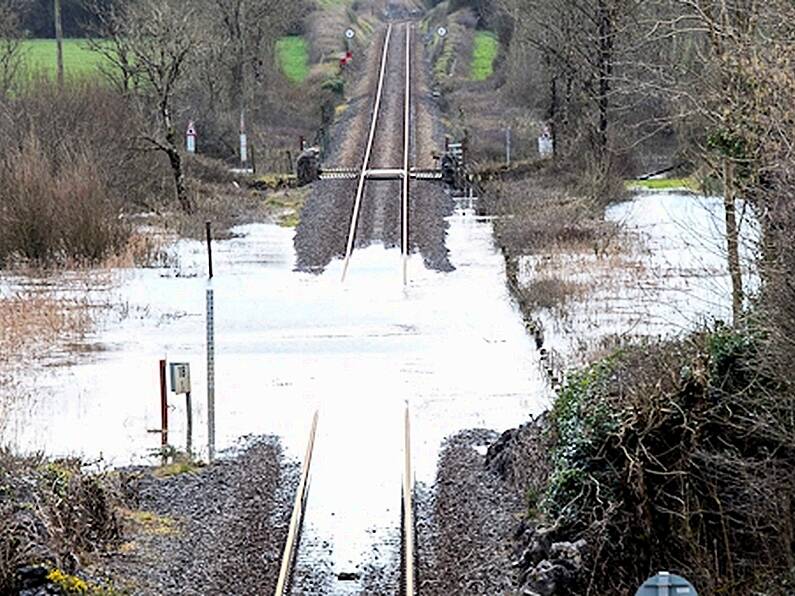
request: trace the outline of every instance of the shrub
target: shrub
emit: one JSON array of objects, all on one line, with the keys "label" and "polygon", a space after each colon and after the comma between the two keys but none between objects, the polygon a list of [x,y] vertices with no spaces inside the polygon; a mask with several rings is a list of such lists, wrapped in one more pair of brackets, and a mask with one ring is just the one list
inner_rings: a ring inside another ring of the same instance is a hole
[{"label": "shrub", "polygon": [[75,562],[85,554],[118,542],[121,536],[121,525],[116,510],[120,491],[111,476],[89,476],[82,471],[80,462],[72,460],[47,462],[37,458],[18,458],[0,450],[0,594],[18,593],[17,570],[25,566],[41,565],[62,580],[68,579],[61,569],[74,572]]},{"label": "shrub", "polygon": [[792,593],[789,578],[795,558],[791,523],[795,491],[795,452],[792,397],[781,385],[760,373],[756,362],[759,339],[753,334],[722,327],[676,342],[633,347],[570,377],[560,393],[551,418],[553,469],[541,507],[569,539],[586,538],[590,546],[587,564],[589,574],[577,589],[589,586],[594,593],[631,593],[654,569],[668,569],[688,576],[704,594]]},{"label": "shrub", "polygon": [[73,159],[57,165],[43,152],[37,139],[33,137],[28,139],[20,149],[7,151],[0,165],[0,227],[3,231],[0,241],[0,267],[12,261],[22,261],[45,265],[72,262],[96,262],[119,250],[127,240],[128,230],[119,218],[120,211],[118,203],[109,196],[108,189],[84,154],[74,155]]}]

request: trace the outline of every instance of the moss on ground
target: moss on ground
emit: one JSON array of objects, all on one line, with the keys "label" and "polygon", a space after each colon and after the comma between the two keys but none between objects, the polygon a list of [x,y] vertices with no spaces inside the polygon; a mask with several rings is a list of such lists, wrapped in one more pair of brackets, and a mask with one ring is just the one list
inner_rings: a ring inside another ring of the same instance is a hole
[{"label": "moss on ground", "polygon": [[144,534],[167,536],[179,534],[179,524],[177,520],[148,511],[121,509],[120,511],[122,518],[139,532]]},{"label": "moss on ground", "polygon": [[163,465],[155,469],[153,473],[155,477],[162,479],[188,473],[196,473],[200,471],[203,466],[197,462],[189,461],[177,461],[172,463]]},{"label": "moss on ground", "polygon": [[693,178],[665,178],[661,179],[635,180],[626,180],[626,186],[628,190],[675,190],[679,189],[697,192],[701,192],[701,185]]},{"label": "moss on ground", "polygon": [[293,228],[297,226],[300,220],[300,214],[307,197],[308,191],[307,187],[299,189],[292,189],[288,191],[269,194],[266,198],[266,205],[268,209],[277,213],[277,220],[279,225],[283,227]]}]

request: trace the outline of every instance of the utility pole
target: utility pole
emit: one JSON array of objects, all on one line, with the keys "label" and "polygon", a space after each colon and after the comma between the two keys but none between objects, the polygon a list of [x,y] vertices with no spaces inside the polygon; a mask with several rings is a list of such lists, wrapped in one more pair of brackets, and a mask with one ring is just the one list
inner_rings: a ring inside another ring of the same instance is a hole
[{"label": "utility pole", "polygon": [[247,64],[248,60],[246,38],[247,29],[246,14],[246,1],[244,0],[240,4],[240,20],[239,29],[241,38],[239,39],[241,53],[239,59],[241,60],[240,81],[241,90],[240,105],[240,159],[242,168],[246,169],[248,165],[248,141],[245,121],[246,103],[246,84]]},{"label": "utility pole", "polygon": [[63,28],[62,19],[61,0],[54,0],[54,19],[57,55],[57,81],[59,89],[63,89],[64,83],[64,72],[63,49]]}]

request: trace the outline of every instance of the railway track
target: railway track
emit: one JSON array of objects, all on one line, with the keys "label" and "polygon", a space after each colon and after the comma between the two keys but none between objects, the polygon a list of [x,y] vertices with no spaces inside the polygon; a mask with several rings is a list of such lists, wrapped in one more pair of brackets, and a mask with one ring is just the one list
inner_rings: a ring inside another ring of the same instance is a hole
[{"label": "railway track", "polygon": [[[417,596],[416,536],[414,508],[414,478],[411,449],[411,424],[410,411],[407,404],[403,421],[404,431],[401,494],[401,577],[399,592],[400,596]],[[297,488],[287,537],[283,551],[280,571],[274,596],[286,596],[290,594],[293,569],[300,546],[304,515],[308,498],[312,463],[320,413],[316,412],[313,416],[299,483]]]},{"label": "railway track", "polygon": [[[358,227],[367,185],[369,181],[397,181],[401,182],[400,205],[400,239],[402,262],[403,284],[408,282],[409,227],[410,180],[414,178],[437,179],[439,175],[433,170],[414,170],[411,165],[412,131],[412,56],[413,26],[410,22],[397,26],[389,24],[384,35],[379,71],[369,129],[362,162],[358,169],[341,169],[324,173],[325,179],[342,178],[356,178],[358,182],[351,216],[343,265],[342,280],[346,279],[354,249]],[[404,70],[402,101],[402,163],[395,167],[380,168],[372,167],[377,134],[383,117],[384,90],[389,68],[395,68],[398,72],[401,66],[390,64],[390,45],[396,35],[405,35],[405,52],[403,56],[403,72]],[[395,33],[395,29],[403,28],[401,32]]]},{"label": "railway track", "polygon": [[[372,109],[362,162],[359,168],[340,168],[323,172],[321,177],[325,179],[357,179],[357,184],[348,232],[342,277],[344,282],[348,272],[364,205],[367,200],[382,201],[380,206],[368,205],[373,212],[386,211],[385,203],[391,208],[397,200],[400,204],[400,237],[403,283],[408,282],[410,179],[438,180],[441,176],[438,171],[412,168],[412,58],[413,26],[410,22],[397,25],[388,25],[384,35]],[[417,595],[416,544],[414,509],[414,479],[412,470],[410,413],[407,405],[404,417],[401,496],[400,585],[394,589],[403,596]],[[296,493],[275,594],[279,596],[290,594],[293,570],[301,547],[301,535],[308,496],[319,414],[315,413],[312,420],[301,475]],[[401,121],[402,138],[398,148],[393,128],[398,117]],[[388,181],[392,186],[367,195],[366,188]],[[376,167],[374,163],[383,164],[397,158],[399,148],[400,162],[396,167]],[[405,43],[405,51],[398,52],[400,46],[392,46],[399,35]],[[394,76],[399,76],[403,91],[397,97]],[[399,196],[394,193],[395,181],[401,183]],[[385,97],[388,78],[392,93]],[[397,73],[389,79],[390,69]],[[403,104],[396,110],[398,102]]]}]

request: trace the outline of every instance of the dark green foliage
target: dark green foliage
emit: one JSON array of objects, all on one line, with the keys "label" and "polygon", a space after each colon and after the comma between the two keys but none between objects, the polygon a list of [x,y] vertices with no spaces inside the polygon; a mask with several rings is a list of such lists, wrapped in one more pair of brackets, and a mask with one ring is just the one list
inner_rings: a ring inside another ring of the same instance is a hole
[{"label": "dark green foliage", "polygon": [[559,395],[551,417],[553,470],[542,505],[544,513],[571,538],[586,537],[591,547],[589,565],[594,589],[620,593],[634,589],[655,569],[669,569],[690,576],[703,593],[750,594],[763,589],[769,594],[788,594],[787,575],[794,565],[792,520],[795,489],[795,447],[792,440],[795,402],[779,383],[761,374],[756,363],[759,337],[722,326],[681,341],[633,347],[569,378]]}]

